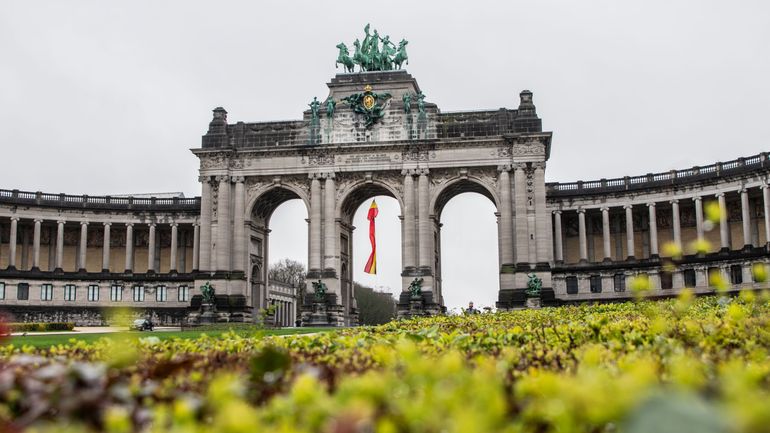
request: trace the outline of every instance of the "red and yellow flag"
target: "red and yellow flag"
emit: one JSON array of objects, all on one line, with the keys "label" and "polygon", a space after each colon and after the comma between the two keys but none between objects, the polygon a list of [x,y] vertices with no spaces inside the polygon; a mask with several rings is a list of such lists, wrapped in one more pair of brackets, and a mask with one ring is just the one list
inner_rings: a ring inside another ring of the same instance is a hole
[{"label": "red and yellow flag", "polygon": [[375,219],[378,214],[378,208],[376,203],[377,202],[373,200],[368,213],[367,218],[370,222],[369,231],[369,236],[371,244],[372,250],[369,258],[366,264],[364,271],[370,274],[376,274],[376,250],[375,227]]}]

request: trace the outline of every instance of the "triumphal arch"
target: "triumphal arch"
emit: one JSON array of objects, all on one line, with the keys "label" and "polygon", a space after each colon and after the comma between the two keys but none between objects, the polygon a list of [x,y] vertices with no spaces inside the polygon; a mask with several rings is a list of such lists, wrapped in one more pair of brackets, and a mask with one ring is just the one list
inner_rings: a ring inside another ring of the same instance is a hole
[{"label": "triumphal arch", "polygon": [[[300,314],[305,324],[334,326],[357,323],[357,312],[352,277],[352,215],[370,196],[392,196],[400,206],[402,270],[399,316],[435,314],[442,310],[441,221],[443,207],[455,194],[479,192],[495,205],[498,226],[499,284],[498,309],[626,300],[638,295],[630,289],[639,278],[647,283],[647,297],[672,297],[686,288],[698,294],[715,293],[715,281],[729,281],[731,291],[765,289],[770,260],[770,155],[766,152],[712,164],[617,178],[544,183],[544,172],[550,152],[551,133],[543,132],[530,91],[521,91],[516,109],[441,113],[408,72],[407,40],[397,43],[366,28],[363,40],[355,40],[353,54],[340,42],[337,61],[343,72],[330,79],[327,98],[312,98],[300,120],[279,122],[229,122],[224,108],[216,108],[200,147],[192,150],[200,159],[201,197],[185,197],[181,194],[139,194],[127,196],[93,196],[0,189],[0,312],[12,313],[17,321],[70,321],[82,325],[104,325],[110,315],[127,311],[169,326],[200,321],[254,321],[262,319],[260,311],[275,310],[273,323],[285,326],[295,323],[298,297],[296,288],[268,280],[270,222],[275,208],[287,200],[300,199],[308,210],[308,224],[295,229],[309,231],[308,275]],[[209,281],[216,295],[207,301],[199,289]]]},{"label": "triumphal arch", "polygon": [[543,132],[530,90],[520,92],[517,109],[444,113],[426,98],[416,79],[402,68],[407,60],[404,40],[397,47],[377,34],[369,35],[368,29],[363,44],[356,40],[353,58],[341,43],[339,62],[347,72],[335,75],[328,84],[329,93],[324,100],[314,98],[300,121],[231,123],[224,108],[216,108],[200,148],[192,150],[201,160],[200,271],[204,271],[196,286],[208,279],[234,299],[242,295],[245,306],[261,307],[267,282],[270,217],[281,202],[300,198],[308,210],[309,246],[307,292],[317,296],[305,300],[305,322],[346,325],[357,322],[352,263],[352,221],[355,210],[366,200],[382,194],[397,200],[401,213],[402,294],[399,309],[402,316],[442,311],[443,304],[441,270],[441,215],[444,205],[457,194],[474,191],[487,197],[497,208],[500,288],[498,308],[510,308],[523,303],[523,292],[532,274],[541,280],[544,293],[551,292],[552,233],[546,208],[545,169],[550,150],[551,132]]}]

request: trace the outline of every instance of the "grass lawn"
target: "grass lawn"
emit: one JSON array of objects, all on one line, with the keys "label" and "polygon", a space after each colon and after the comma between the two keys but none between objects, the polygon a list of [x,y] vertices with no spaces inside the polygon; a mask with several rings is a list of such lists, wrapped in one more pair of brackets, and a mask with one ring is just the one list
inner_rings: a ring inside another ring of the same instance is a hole
[{"label": "grass lawn", "polygon": [[80,334],[76,332],[64,334],[44,335],[13,336],[4,341],[5,345],[12,344],[17,347],[28,345],[41,348],[67,343],[71,340],[76,340],[88,342],[92,342],[102,338],[121,337],[130,336],[136,338],[141,338],[153,336],[162,340],[174,338],[193,339],[205,334],[211,337],[216,337],[228,332],[232,331],[239,335],[245,336],[264,335],[262,336],[305,334],[310,333],[327,332],[340,329],[338,328],[315,328],[311,327],[274,329],[262,329],[242,325],[229,327],[217,326],[200,329],[164,332],[144,332],[132,331],[113,333]]}]

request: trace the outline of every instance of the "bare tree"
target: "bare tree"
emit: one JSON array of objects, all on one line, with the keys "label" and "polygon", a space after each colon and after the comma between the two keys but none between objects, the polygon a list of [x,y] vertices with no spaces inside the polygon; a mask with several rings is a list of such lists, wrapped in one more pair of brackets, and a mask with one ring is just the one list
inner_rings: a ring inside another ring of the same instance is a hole
[{"label": "bare tree", "polygon": [[268,279],[272,281],[276,281],[291,285],[295,287],[300,287],[304,284],[305,276],[305,266],[303,263],[288,258],[284,258],[271,265],[268,272]]}]

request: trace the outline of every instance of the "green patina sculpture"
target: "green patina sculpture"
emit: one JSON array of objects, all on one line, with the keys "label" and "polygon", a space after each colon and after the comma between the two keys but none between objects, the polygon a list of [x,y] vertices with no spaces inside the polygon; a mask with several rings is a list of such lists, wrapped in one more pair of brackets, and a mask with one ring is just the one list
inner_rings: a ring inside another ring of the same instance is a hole
[{"label": "green patina sculpture", "polygon": [[334,112],[336,108],[336,101],[334,101],[334,99],[329,96],[325,102],[326,107],[327,115],[328,118],[332,118],[334,114]]},{"label": "green patina sculpture", "polygon": [[416,96],[418,103],[418,110],[420,114],[425,114],[425,105],[424,98],[425,100],[425,96],[421,91],[419,92],[418,92]]},{"label": "green patina sculpture", "polygon": [[422,288],[423,278],[415,278],[410,284],[408,288],[409,293],[410,291],[410,296],[413,298],[421,298],[422,294]]},{"label": "green patina sculpture", "polygon": [[395,68],[400,70],[402,68],[402,64],[405,63],[408,65],[408,56],[406,50],[406,45],[408,44],[408,40],[402,39],[399,44],[398,49],[393,61]]},{"label": "green patina sculpture", "polygon": [[317,97],[314,97],[312,103],[308,104],[311,109],[311,120],[316,122],[319,118],[319,108],[321,104],[317,99]]},{"label": "green patina sculpture", "polygon": [[343,64],[345,72],[353,72],[355,64],[354,64],[353,60],[349,55],[349,51],[347,47],[344,43],[341,43],[336,46],[340,51],[338,55],[337,61],[335,63],[335,68],[338,68],[339,64]]},{"label": "green patina sculpture", "polygon": [[200,288],[202,296],[202,304],[213,304],[215,300],[215,290],[213,286],[208,281]]},{"label": "green patina sculpture", "polygon": [[355,51],[351,58],[346,44],[341,43],[336,46],[339,50],[336,66],[342,63],[346,72],[353,72],[355,64],[359,66],[359,71],[387,71],[401,68],[403,64],[408,64],[408,58],[405,47],[409,43],[403,38],[397,48],[388,35],[381,37],[376,29],[370,35],[370,26],[368,23],[364,29],[365,36],[362,42],[357,38],[353,44]]},{"label": "green patina sculpture", "polygon": [[327,286],[320,279],[316,282],[311,282],[314,290],[314,297],[315,301],[320,302],[326,300]]},{"label": "green patina sculpture", "polygon": [[527,283],[527,288],[525,292],[528,297],[539,297],[541,292],[542,284],[542,280],[534,274],[530,274],[529,279]]},{"label": "green patina sculpture", "polygon": [[388,93],[376,93],[371,91],[371,86],[366,85],[363,93],[356,93],[342,99],[342,101],[348,104],[355,113],[363,115],[365,120],[365,127],[369,128],[378,120],[384,116],[384,103],[392,96]]},{"label": "green patina sculpture", "polygon": [[410,93],[406,93],[402,96],[402,100],[404,105],[404,112],[408,115],[411,111],[411,101],[412,97]]}]

